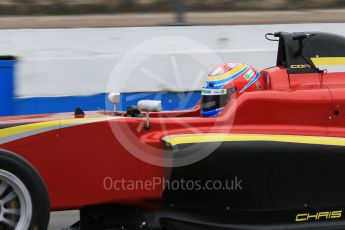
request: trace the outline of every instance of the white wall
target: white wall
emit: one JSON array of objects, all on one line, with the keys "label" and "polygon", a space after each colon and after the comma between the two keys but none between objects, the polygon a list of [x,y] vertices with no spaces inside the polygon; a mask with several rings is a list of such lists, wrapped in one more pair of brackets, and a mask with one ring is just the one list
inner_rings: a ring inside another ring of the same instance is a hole
[{"label": "white wall", "polygon": [[277,43],[266,41],[264,37],[265,32],[286,31],[322,31],[345,35],[345,24],[299,24],[297,25],[271,25],[237,26],[164,27],[140,28],[101,28],[79,29],[36,29],[14,30],[0,30],[0,53],[16,55],[21,59],[17,71],[17,95],[21,97],[75,95],[85,95],[117,90],[128,92],[169,90],[168,91],[198,90],[203,86],[203,82],[208,72],[215,66],[224,62],[245,62],[259,69],[275,65]]}]

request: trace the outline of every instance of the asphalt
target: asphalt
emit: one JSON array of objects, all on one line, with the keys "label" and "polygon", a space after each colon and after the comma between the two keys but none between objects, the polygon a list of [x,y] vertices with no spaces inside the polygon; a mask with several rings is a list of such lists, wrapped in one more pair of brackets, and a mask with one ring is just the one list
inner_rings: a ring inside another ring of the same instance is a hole
[{"label": "asphalt", "polygon": [[[73,28],[96,27],[137,27],[150,26],[175,25],[175,15],[171,13],[133,13],[129,14],[94,15],[60,16],[4,16],[0,17],[0,29],[44,28]],[[312,23],[345,22],[345,9],[334,9],[330,10],[311,10],[289,11],[251,11],[229,12],[193,12],[185,14],[185,25],[231,25],[254,24],[269,24]]]}]

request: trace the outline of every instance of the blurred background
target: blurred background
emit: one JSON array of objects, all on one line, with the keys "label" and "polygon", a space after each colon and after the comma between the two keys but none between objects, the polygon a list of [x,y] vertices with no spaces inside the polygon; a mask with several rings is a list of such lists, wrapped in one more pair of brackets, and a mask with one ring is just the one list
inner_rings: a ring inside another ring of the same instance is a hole
[{"label": "blurred background", "polygon": [[[1,15],[40,15],[95,14],[107,14],[133,12],[170,12],[176,3],[174,0],[2,0],[0,4],[0,11]],[[345,7],[345,1],[341,0],[260,0],[245,0],[241,1],[235,0],[181,0],[181,3],[190,11],[200,11],[204,12],[215,11],[228,11],[251,10],[289,10],[335,8]]]},{"label": "blurred background", "polygon": [[[111,107],[106,100],[108,91],[122,91],[122,102],[117,109],[125,110],[128,105],[133,105],[142,99],[157,99],[162,101],[164,110],[188,109],[193,107],[200,97],[200,92],[209,71],[213,68],[225,62],[243,62],[253,66],[259,70],[275,65],[277,43],[267,41],[264,37],[265,33],[279,31],[321,31],[345,35],[345,0],[149,0],[0,0],[0,70],[0,116],[22,115],[61,112],[71,112],[78,108],[85,110],[101,110]],[[78,212],[52,213],[50,230],[56,230],[68,226],[78,219]]]},{"label": "blurred background", "polygon": [[106,93],[113,91],[122,91],[122,102],[117,109],[125,110],[128,105],[133,105],[139,100],[148,98],[162,100],[164,110],[191,109],[199,99],[201,89],[209,71],[216,66],[226,62],[243,62],[251,65],[259,70],[275,65],[277,44],[264,39],[264,33],[278,31],[323,31],[345,35],[345,0],[188,0],[0,0],[0,91],[0,116],[4,116],[64,112],[71,112],[78,108],[85,110],[101,110],[111,107],[106,101]]}]

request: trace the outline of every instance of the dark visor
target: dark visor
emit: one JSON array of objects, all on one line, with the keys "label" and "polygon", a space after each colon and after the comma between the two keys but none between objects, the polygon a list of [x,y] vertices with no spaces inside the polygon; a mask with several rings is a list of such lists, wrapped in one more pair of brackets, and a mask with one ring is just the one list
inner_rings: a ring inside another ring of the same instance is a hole
[{"label": "dark visor", "polygon": [[236,88],[232,88],[227,90],[226,94],[218,95],[202,95],[201,104],[201,110],[206,111],[218,109],[224,107],[228,102],[231,96],[235,91],[236,93]]}]

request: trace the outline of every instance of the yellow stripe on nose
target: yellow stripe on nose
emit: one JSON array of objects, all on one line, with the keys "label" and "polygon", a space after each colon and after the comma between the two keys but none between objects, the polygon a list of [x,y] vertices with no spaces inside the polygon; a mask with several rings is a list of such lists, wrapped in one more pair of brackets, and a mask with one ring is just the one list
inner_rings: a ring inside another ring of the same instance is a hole
[{"label": "yellow stripe on nose", "polygon": [[94,118],[83,118],[73,119],[57,120],[42,122],[35,123],[23,125],[0,129],[0,144],[2,144],[20,139],[26,137],[31,136],[49,131],[75,126],[92,123],[114,119],[118,119],[115,117],[96,117]]},{"label": "yellow stripe on nose", "polygon": [[41,122],[29,124],[11,127],[0,130],[0,138],[9,137],[7,136],[12,136],[20,134],[34,131],[48,128],[53,127],[59,127],[60,125],[59,119],[54,121]]}]

